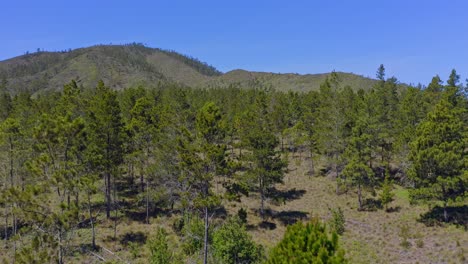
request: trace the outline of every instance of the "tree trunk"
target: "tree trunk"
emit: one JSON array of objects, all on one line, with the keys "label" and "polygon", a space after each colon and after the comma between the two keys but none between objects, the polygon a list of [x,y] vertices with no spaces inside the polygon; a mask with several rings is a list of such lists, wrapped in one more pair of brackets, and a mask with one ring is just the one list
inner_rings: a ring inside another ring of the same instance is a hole
[{"label": "tree trunk", "polygon": [[447,224],[448,220],[448,216],[447,207],[447,202],[444,202],[444,220]]},{"label": "tree trunk", "polygon": [[339,195],[339,177],[337,167],[337,163],[335,162],[333,166],[334,166],[334,170],[336,177],[336,194]]},{"label": "tree trunk", "polygon": [[311,150],[310,152],[310,167],[312,174],[312,176],[315,176],[315,171],[314,160],[314,156]]},{"label": "tree trunk", "polygon": [[63,255],[62,238],[62,233],[61,228],[59,228],[58,237],[59,250],[58,251],[58,264],[63,264]]},{"label": "tree trunk", "polygon": [[204,220],[205,224],[204,231],[204,264],[207,264],[208,254],[208,233],[209,229],[208,214],[208,207],[205,207],[204,210]]},{"label": "tree trunk", "polygon": [[7,205],[5,208],[5,225],[4,229],[5,233],[4,235],[5,243],[5,247],[7,247],[8,235],[8,218]]},{"label": "tree trunk", "polygon": [[95,236],[95,230],[93,217],[91,209],[91,195],[88,191],[87,199],[88,197],[88,211],[90,219],[90,223],[92,231],[92,249],[94,250],[96,249]]},{"label": "tree trunk", "polygon": [[260,213],[263,221],[265,220],[264,207],[264,199],[265,201],[264,189],[262,177],[261,176],[259,180],[260,182],[260,190],[261,200],[261,204]]},{"label": "tree trunk", "polygon": [[362,194],[361,189],[361,185],[359,182],[358,187],[358,195],[359,211],[363,210],[362,209]]},{"label": "tree trunk", "polygon": [[110,179],[111,181],[110,173],[108,172],[106,172],[105,180],[106,190],[105,189],[106,195],[106,218],[108,219],[110,218],[111,206],[111,195],[110,184],[111,186]]},{"label": "tree trunk", "polygon": [[10,182],[12,188],[14,185],[14,179],[13,162],[13,144],[11,138],[10,140],[9,158],[10,168],[9,167]]},{"label": "tree trunk", "polygon": [[142,172],[140,176],[140,180],[141,192],[143,193],[145,190],[144,176]]},{"label": "tree trunk", "polygon": [[146,224],[149,224],[149,193],[148,182],[148,178],[146,181]]}]

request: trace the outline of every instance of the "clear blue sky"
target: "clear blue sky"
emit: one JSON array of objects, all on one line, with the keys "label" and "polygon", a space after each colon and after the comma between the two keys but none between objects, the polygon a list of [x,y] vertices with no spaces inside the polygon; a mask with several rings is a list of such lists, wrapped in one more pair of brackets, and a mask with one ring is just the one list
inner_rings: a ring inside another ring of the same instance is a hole
[{"label": "clear blue sky", "polygon": [[111,1],[91,0],[69,1],[38,1],[2,0],[0,7],[0,60],[23,54],[27,51],[34,51],[38,48],[54,51],[97,44],[139,42],[149,46],[175,50],[199,58],[225,72],[237,68],[259,71],[307,73],[329,72],[333,70],[351,72],[373,77],[378,66],[382,63],[387,67],[387,75],[395,75],[401,82],[428,84],[433,75],[438,74],[445,80],[452,68],[456,68],[464,81],[468,76],[468,1],[459,0],[447,1],[420,0],[366,1],[292,1],[245,1],[241,0],[231,1],[156,1]]}]

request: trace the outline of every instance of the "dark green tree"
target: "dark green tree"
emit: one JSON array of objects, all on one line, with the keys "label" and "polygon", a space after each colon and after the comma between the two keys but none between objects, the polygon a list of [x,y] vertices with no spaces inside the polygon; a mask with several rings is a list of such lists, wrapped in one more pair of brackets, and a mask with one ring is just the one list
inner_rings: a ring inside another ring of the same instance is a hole
[{"label": "dark green tree", "polygon": [[344,252],[340,247],[338,241],[338,235],[334,232],[330,234],[327,229],[326,226],[316,219],[311,222],[304,225],[301,221],[288,227],[282,240],[272,250],[266,263],[270,264],[297,263],[297,264],[316,263],[348,263],[344,256]]},{"label": "dark green tree", "polygon": [[250,236],[245,229],[245,227],[238,218],[230,218],[225,221],[221,227],[214,232],[213,237],[213,249],[216,259],[221,263],[231,264],[246,263],[258,263],[261,259],[262,255],[262,251],[261,247],[255,244]]},{"label": "dark green tree", "polygon": [[410,197],[414,200],[422,199],[425,200],[438,200],[443,202],[444,212],[444,219],[448,222],[447,204],[466,194],[467,179],[462,172],[466,167],[467,142],[464,138],[466,131],[466,126],[461,118],[462,114],[465,109],[455,107],[449,100],[449,95],[444,95],[444,97],[427,116],[423,122],[418,125],[416,132],[416,136],[411,145],[411,150],[409,155],[409,159],[412,163],[409,173],[410,177],[414,180],[414,188],[410,193]]},{"label": "dark green tree", "polygon": [[89,104],[87,119],[89,138],[87,146],[87,161],[91,164],[94,171],[102,175],[104,179],[105,185],[106,215],[109,219],[113,204],[112,199],[113,190],[115,192],[114,185],[115,179],[119,174],[119,167],[123,161],[123,143],[124,139],[123,126],[120,109],[116,96],[116,92],[107,87],[100,81],[97,86],[95,93]]}]

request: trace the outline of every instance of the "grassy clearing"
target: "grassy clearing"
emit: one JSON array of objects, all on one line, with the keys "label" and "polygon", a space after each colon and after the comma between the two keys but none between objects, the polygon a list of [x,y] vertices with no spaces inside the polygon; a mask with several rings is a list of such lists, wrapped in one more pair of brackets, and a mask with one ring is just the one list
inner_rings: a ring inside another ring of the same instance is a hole
[{"label": "grassy clearing", "polygon": [[[242,197],[241,202],[225,201],[224,205],[228,215],[235,215],[241,207],[248,210],[248,230],[256,242],[262,244],[267,251],[281,239],[288,224],[300,220],[306,220],[316,216],[327,222],[331,217],[330,208],[340,207],[344,212],[346,229],[340,240],[351,263],[466,263],[468,256],[468,234],[463,228],[454,225],[428,226],[418,221],[421,215],[428,211],[428,205],[410,205],[408,191],[399,186],[394,186],[395,200],[389,204],[392,212],[386,212],[382,209],[358,212],[357,193],[353,189],[339,196],[335,194],[335,181],[325,176],[310,176],[310,165],[305,161],[290,157],[290,167],[283,184],[276,186],[278,192],[282,198],[275,201],[271,199],[266,203],[270,213],[265,223],[256,212],[260,205],[260,199],[256,193],[252,193],[247,197]],[[178,238],[171,228],[173,221],[180,215],[174,214],[160,214],[151,218],[149,225],[144,223],[144,218],[133,217],[127,214],[118,219],[116,237],[114,241],[114,221],[105,219],[105,213],[101,211],[96,225],[97,243],[101,248],[97,254],[109,261],[119,261],[127,263],[146,263],[150,252],[144,244],[153,236],[158,227],[163,227],[168,231],[173,251],[180,252],[180,247],[177,242]],[[68,263],[99,263],[98,258],[82,248],[91,242],[91,229],[76,229],[73,242],[77,249],[68,259]],[[96,195],[93,200],[94,203],[103,203],[103,197]],[[7,256],[4,247],[0,245],[0,256]],[[379,199],[366,192],[364,198]],[[202,256],[193,256],[190,263],[194,263]],[[143,212],[145,208],[135,208],[135,212]]]}]

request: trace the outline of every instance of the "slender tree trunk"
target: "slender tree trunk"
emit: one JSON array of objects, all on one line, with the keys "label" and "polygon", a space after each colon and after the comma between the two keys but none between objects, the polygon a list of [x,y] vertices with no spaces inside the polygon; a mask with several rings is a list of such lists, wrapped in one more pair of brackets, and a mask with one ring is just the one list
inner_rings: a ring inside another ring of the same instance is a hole
[{"label": "slender tree trunk", "polygon": [[261,176],[259,179],[259,183],[261,199],[261,204],[260,213],[263,221],[265,220],[264,211],[264,202],[265,198],[264,191],[263,180]]},{"label": "slender tree trunk", "polygon": [[113,200],[114,218],[114,241],[116,241],[117,233],[117,216],[118,218],[117,211],[117,207],[118,207],[116,203],[117,199],[116,198],[116,192],[115,181],[115,177],[113,177],[112,192],[113,196]]},{"label": "slender tree trunk", "polygon": [[204,220],[205,224],[204,229],[204,264],[207,264],[208,256],[208,233],[209,229],[208,214],[208,207],[205,206],[204,209]]},{"label": "slender tree trunk", "polygon": [[358,195],[359,211],[363,210],[362,209],[362,196],[361,185],[359,182],[358,187]]},{"label": "slender tree trunk", "polygon": [[10,183],[12,188],[14,185],[14,179],[13,162],[13,144],[10,138],[9,160],[10,169],[9,167]]},{"label": "slender tree trunk", "polygon": [[88,191],[88,211],[90,219],[90,223],[92,231],[92,247],[94,251],[96,249],[95,236],[95,230],[93,217],[91,209],[91,195]]},{"label": "slender tree trunk", "polygon": [[8,210],[7,212],[8,208],[6,205],[5,210],[5,225],[4,229],[5,233],[4,235],[5,243],[5,247],[7,247],[8,235]]},{"label": "slender tree trunk", "polygon": [[142,172],[140,176],[140,180],[141,192],[143,193],[145,190],[144,176]]},{"label": "slender tree trunk", "polygon": [[281,136],[281,152],[284,152],[284,138],[285,137]]},{"label": "slender tree trunk", "polygon": [[67,204],[69,208],[70,206],[71,201],[70,196],[70,192],[68,189],[67,194]]},{"label": "slender tree trunk", "polygon": [[111,192],[110,188],[111,182],[110,184],[111,179],[110,174],[109,172],[106,172],[105,179],[106,191],[105,189],[106,195],[106,218],[108,219],[110,218],[111,206]]},{"label": "slender tree trunk", "polygon": [[63,264],[63,256],[62,239],[62,234],[61,227],[59,228],[58,237],[59,242],[58,240],[59,247],[58,254],[58,262],[59,264]]},{"label": "slender tree trunk", "polygon": [[447,224],[448,220],[448,216],[447,207],[447,202],[444,202],[444,207],[443,205],[444,213],[443,211],[444,215],[444,220]]},{"label": "slender tree trunk", "polygon": [[146,181],[146,224],[149,224],[149,193],[148,178]]},{"label": "slender tree trunk", "polygon": [[339,178],[337,166],[337,162],[335,161],[333,165],[334,167],[334,169],[333,169],[335,173],[336,177],[336,194],[339,195]]},{"label": "slender tree trunk", "polygon": [[[13,236],[16,236],[17,232],[17,221],[15,213],[13,211],[12,215],[13,225]],[[14,254],[13,259],[13,263],[16,263],[16,259],[17,243],[15,238],[13,244],[14,249],[13,252]],[[16,208],[16,204],[14,204],[13,208],[12,206],[12,212],[14,209],[15,206]]]},{"label": "slender tree trunk", "polygon": [[315,169],[314,165],[313,154],[311,150],[310,152],[311,168],[311,175],[314,176],[315,176]]}]

